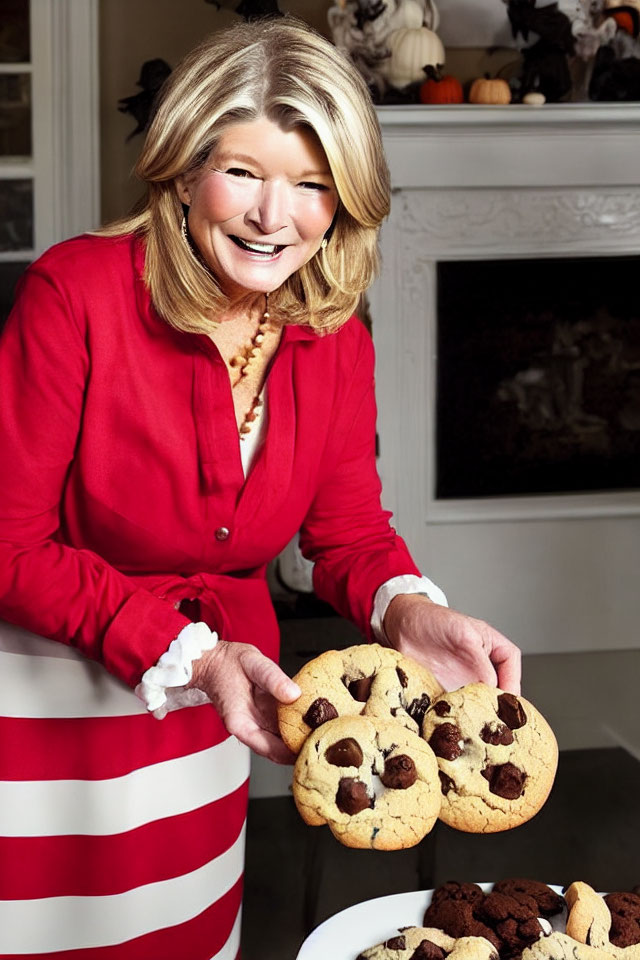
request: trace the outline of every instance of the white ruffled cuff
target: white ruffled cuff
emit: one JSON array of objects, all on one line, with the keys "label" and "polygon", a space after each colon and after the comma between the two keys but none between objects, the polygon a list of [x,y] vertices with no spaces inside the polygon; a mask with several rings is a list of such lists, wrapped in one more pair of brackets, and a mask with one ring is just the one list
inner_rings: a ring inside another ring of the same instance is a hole
[{"label": "white ruffled cuff", "polygon": [[447,598],[442,590],[427,577],[414,575],[402,575],[390,579],[380,586],[375,594],[371,625],[374,635],[380,643],[389,643],[383,627],[384,618],[389,604],[394,597],[401,594],[423,594],[438,605],[448,606]]},{"label": "white ruffled cuff", "polygon": [[168,650],[162,654],[157,663],[146,671],[135,690],[136,695],[146,704],[148,710],[158,719],[163,719],[168,712],[184,707],[211,702],[203,691],[193,688],[186,688],[192,677],[192,661],[199,659],[205,651],[214,649],[218,642],[218,635],[204,622],[188,623],[169,646]]}]

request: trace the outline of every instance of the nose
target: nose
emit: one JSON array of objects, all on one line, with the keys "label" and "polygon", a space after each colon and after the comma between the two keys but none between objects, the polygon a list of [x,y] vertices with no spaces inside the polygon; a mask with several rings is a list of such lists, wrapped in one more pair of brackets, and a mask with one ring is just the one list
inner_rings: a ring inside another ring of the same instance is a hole
[{"label": "nose", "polygon": [[248,222],[255,226],[265,235],[275,234],[286,225],[287,221],[289,201],[289,189],[287,184],[279,180],[265,180],[262,184],[255,205],[248,210],[245,216]]}]

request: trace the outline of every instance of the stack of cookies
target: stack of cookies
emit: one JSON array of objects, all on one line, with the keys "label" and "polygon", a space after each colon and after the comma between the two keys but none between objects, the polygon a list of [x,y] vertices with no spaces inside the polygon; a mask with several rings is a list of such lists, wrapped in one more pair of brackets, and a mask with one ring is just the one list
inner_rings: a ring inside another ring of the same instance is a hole
[{"label": "stack of cookies", "polygon": [[[563,899],[544,883],[527,879],[508,879],[495,884],[489,893],[476,884],[454,881],[444,883],[434,891],[423,918],[424,927],[400,927],[396,935],[360,953],[357,960],[479,960],[484,957],[490,960],[640,960],[640,896],[634,892],[612,893],[602,897],[584,882],[571,883]],[[551,930],[550,917],[560,929]],[[565,933],[563,920],[564,912],[568,911]]]},{"label": "stack of cookies", "polygon": [[530,702],[478,682],[447,694],[426,668],[395,651],[372,643],[325,653],[304,666],[294,678],[303,693],[294,704],[279,706],[278,719],[282,739],[298,756],[294,770],[293,795],[300,814],[311,826],[327,823],[336,837],[347,846],[391,850],[414,846],[430,831],[438,817],[457,829],[473,832],[494,832],[512,828],[531,818],[545,802],[554,780],[557,763],[557,745],[552,730]]}]

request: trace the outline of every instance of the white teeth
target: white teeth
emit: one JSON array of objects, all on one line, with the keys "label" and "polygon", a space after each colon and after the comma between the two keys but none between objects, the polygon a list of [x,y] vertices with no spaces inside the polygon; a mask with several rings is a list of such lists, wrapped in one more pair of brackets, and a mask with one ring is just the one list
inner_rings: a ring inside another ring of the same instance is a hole
[{"label": "white teeth", "polygon": [[238,241],[241,246],[249,250],[259,253],[274,254],[278,248],[276,245],[270,244],[265,244],[254,242],[249,242],[238,237],[234,238]]}]

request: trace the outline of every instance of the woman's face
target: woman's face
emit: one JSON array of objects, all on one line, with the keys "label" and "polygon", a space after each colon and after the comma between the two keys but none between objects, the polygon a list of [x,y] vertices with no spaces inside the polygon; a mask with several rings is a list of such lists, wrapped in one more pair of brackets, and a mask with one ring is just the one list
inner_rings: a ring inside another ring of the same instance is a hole
[{"label": "woman's face", "polygon": [[188,221],[189,232],[200,253],[218,280],[225,294],[234,300],[252,292],[272,292],[316,253],[337,209],[338,196],[325,153],[315,133],[308,128],[300,127],[285,131],[267,118],[253,121],[231,125],[222,135],[203,168],[192,178],[178,177],[177,188],[181,202],[189,206]]}]

